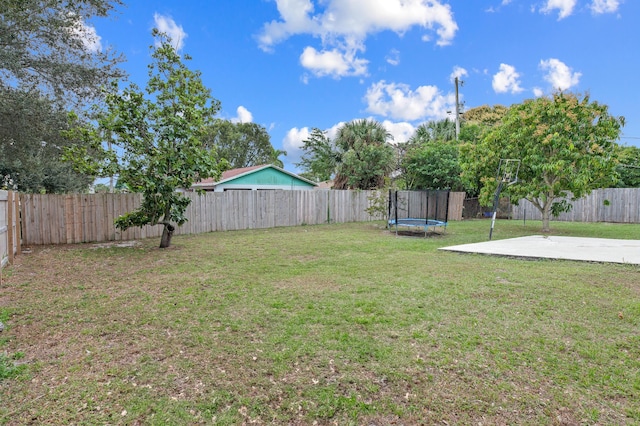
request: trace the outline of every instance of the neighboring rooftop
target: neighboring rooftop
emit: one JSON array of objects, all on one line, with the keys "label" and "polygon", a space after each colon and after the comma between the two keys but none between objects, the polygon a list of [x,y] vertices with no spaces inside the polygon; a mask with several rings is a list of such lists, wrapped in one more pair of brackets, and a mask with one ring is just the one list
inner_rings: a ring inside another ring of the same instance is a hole
[{"label": "neighboring rooftop", "polygon": [[277,189],[290,190],[294,189],[299,190],[313,189],[318,185],[307,179],[273,165],[260,165],[228,170],[223,173],[220,180],[216,181],[212,178],[205,179],[194,184],[193,188],[219,192],[227,190],[270,190]]}]

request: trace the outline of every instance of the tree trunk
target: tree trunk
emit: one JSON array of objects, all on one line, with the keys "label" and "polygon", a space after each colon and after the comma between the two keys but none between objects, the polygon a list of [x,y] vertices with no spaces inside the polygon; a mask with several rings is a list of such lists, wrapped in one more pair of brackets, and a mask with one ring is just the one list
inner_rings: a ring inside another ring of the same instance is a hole
[{"label": "tree trunk", "polygon": [[170,246],[173,233],[175,229],[175,227],[169,223],[164,223],[164,226],[160,244],[159,248],[167,248]]},{"label": "tree trunk", "polygon": [[549,233],[550,231],[550,221],[551,207],[551,203],[547,202],[544,206],[541,213],[542,213],[542,232],[545,233]]}]

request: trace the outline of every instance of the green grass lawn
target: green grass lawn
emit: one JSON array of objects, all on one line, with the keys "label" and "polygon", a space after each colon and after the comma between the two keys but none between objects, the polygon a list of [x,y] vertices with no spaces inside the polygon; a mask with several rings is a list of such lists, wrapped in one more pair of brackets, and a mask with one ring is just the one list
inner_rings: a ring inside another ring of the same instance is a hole
[{"label": "green grass lawn", "polygon": [[[437,251],[439,247],[487,240],[490,221],[451,222],[445,235],[397,237],[377,223],[313,226],[175,236],[172,249],[157,250],[158,239],[146,240],[133,247],[96,248],[91,245],[35,248],[3,272],[3,285],[0,289],[0,320],[8,327],[0,335],[0,423],[19,424],[316,424],[640,424],[640,266],[545,260],[536,261]],[[552,235],[640,239],[640,225],[552,223]],[[540,222],[498,221],[493,239],[540,234]]]}]

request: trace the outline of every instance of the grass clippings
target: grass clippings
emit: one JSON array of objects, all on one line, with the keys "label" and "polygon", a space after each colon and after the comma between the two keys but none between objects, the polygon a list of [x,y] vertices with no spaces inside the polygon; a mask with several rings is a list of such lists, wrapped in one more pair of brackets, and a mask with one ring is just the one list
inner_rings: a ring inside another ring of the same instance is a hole
[{"label": "grass clippings", "polygon": [[[123,247],[83,245],[35,248],[6,270],[0,294],[0,318],[7,327],[0,337],[0,368],[14,369],[0,378],[0,424],[16,424],[404,424],[636,424],[640,422],[640,270],[638,266],[545,260],[535,261],[437,251],[439,247],[487,240],[488,220],[450,223],[445,235],[398,237],[374,223],[252,230],[174,237],[172,248],[159,250],[155,239]],[[639,225],[577,224],[556,223],[554,235],[629,238],[640,234]],[[499,221],[493,238],[505,238],[539,233],[540,223]]]}]

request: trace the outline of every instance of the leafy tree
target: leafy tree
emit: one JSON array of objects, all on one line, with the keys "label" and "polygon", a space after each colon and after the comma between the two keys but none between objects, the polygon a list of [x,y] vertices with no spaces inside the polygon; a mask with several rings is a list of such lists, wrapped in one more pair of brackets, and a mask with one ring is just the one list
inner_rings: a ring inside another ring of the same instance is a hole
[{"label": "leafy tree", "polygon": [[317,128],[313,128],[309,138],[303,141],[303,145],[302,149],[304,152],[299,163],[296,163],[296,167],[300,167],[305,171],[300,175],[315,182],[321,182],[330,180],[334,175],[336,169],[339,156],[332,141],[327,137],[326,133]]},{"label": "leafy tree", "polygon": [[7,177],[18,190],[30,192],[58,192],[87,191],[91,178],[73,171],[71,165],[61,161],[61,151],[69,142],[61,137],[60,132],[67,130],[67,113],[65,109],[82,106],[101,97],[101,87],[114,78],[123,76],[123,72],[116,67],[123,59],[112,51],[99,48],[97,37],[85,23],[95,17],[105,17],[121,4],[121,0],[0,0],[0,174]]},{"label": "leafy tree", "polygon": [[334,177],[334,189],[375,189],[383,187],[385,179],[393,169],[395,162],[395,150],[388,142],[391,136],[381,123],[373,120],[356,120],[345,124],[339,128],[336,138],[332,142],[321,129],[314,128],[309,138],[304,141],[303,150],[305,151],[300,163],[295,164],[304,169],[302,175],[312,180],[319,181],[329,180]]},{"label": "leafy tree", "polygon": [[94,191],[96,194],[101,193],[108,193],[110,192],[110,188],[108,185],[101,183],[95,184]]},{"label": "leafy tree", "polygon": [[[489,126],[476,122],[469,122],[465,121],[461,128],[459,139],[459,154],[465,145],[470,145],[472,146],[478,144],[491,129]],[[461,180],[467,194],[467,196],[476,197],[479,195],[479,189],[482,187],[481,176],[467,172],[461,171]],[[459,160],[461,163],[462,159],[459,155]]]},{"label": "leafy tree", "polygon": [[484,105],[467,110],[464,114],[464,123],[473,123],[485,126],[492,127],[500,123],[502,119],[506,114],[508,112],[509,108],[502,105],[496,105],[492,106]]},{"label": "leafy tree", "polygon": [[407,189],[450,189],[456,191],[463,190],[464,188],[462,183],[458,152],[458,148],[455,144],[447,143],[431,142],[433,143],[424,143],[413,147],[407,152],[402,161],[402,167],[404,171],[404,177]]},{"label": "leafy tree", "polygon": [[234,123],[227,120],[218,119],[209,127],[205,140],[205,145],[216,149],[219,157],[227,160],[232,168],[240,168],[259,165],[272,164],[282,168],[284,163],[279,159],[279,155],[286,155],[285,151],[275,149],[270,142],[270,135],[264,127],[255,123]]},{"label": "leafy tree", "polygon": [[399,157],[399,168],[402,180],[407,189],[453,189],[457,190],[461,188],[460,169],[458,162],[458,149],[456,143],[456,127],[453,121],[445,119],[437,121],[429,121],[418,126],[412,136],[406,143],[398,145]]},{"label": "leafy tree", "polygon": [[548,233],[550,216],[569,210],[572,205],[561,200],[566,197],[576,200],[594,189],[610,185],[615,177],[616,161],[614,157],[615,141],[619,136],[625,118],[610,116],[607,106],[591,100],[588,96],[581,97],[574,94],[558,92],[549,97],[540,97],[511,107],[500,123],[484,136],[481,142],[475,145],[469,144],[463,146],[463,171],[472,176],[482,176],[481,200],[488,204],[497,186],[496,172],[500,158],[513,158],[521,160],[518,184],[509,187],[507,191],[514,201],[524,198],[530,201],[541,212],[543,220],[542,231]]},{"label": "leafy tree", "polygon": [[117,6],[121,4],[121,0],[0,0],[0,88],[17,87],[28,92],[35,90],[49,95],[54,99],[67,103],[71,100],[81,103],[100,97],[100,88],[112,79],[123,75],[116,65],[123,60],[111,51],[97,48],[96,44],[98,40],[85,24],[89,20],[94,17],[105,17]]},{"label": "leafy tree", "polygon": [[[112,137],[112,143],[122,149],[122,157],[117,165],[119,180],[133,192],[141,192],[144,198],[141,207],[116,219],[116,226],[121,229],[137,226],[162,224],[163,230],[160,247],[169,247],[176,223],[181,226],[186,220],[184,213],[191,200],[175,190],[182,188],[190,188],[195,180],[210,177],[217,177],[224,162],[216,162],[215,154],[206,148],[202,140],[207,127],[211,125],[220,105],[218,101],[211,98],[210,91],[203,84],[199,73],[189,70],[167,39],[155,29],[152,35],[160,37],[161,44],[152,51],[153,61],[149,67],[149,80],[145,91],[147,96],[133,84],[120,93],[114,91],[106,96],[107,108],[100,117],[97,131],[80,127],[76,133],[92,140],[94,149],[102,149],[98,132]],[[114,152],[102,152],[102,164],[96,164],[82,148],[67,151],[67,155],[79,167],[108,175],[114,170]],[[191,59],[185,55],[184,60]]]},{"label": "leafy tree", "polygon": [[92,178],[74,171],[71,165],[61,159],[62,150],[71,142],[61,136],[60,131],[67,128],[67,112],[35,91],[28,92],[10,88],[0,89],[0,175],[8,187],[22,192],[45,193],[80,192],[87,191]]},{"label": "leafy tree", "polygon": [[339,156],[334,184],[334,189],[364,189],[364,190],[381,188],[384,184],[384,180],[393,169],[395,157],[393,147],[387,142],[392,136],[381,123],[373,120],[356,120],[351,122],[343,124],[338,130],[335,143]]},{"label": "leafy tree", "polygon": [[624,146],[619,148],[618,156],[619,162],[617,170],[619,175],[619,183],[615,186],[622,188],[640,188],[640,148],[633,146]]}]

